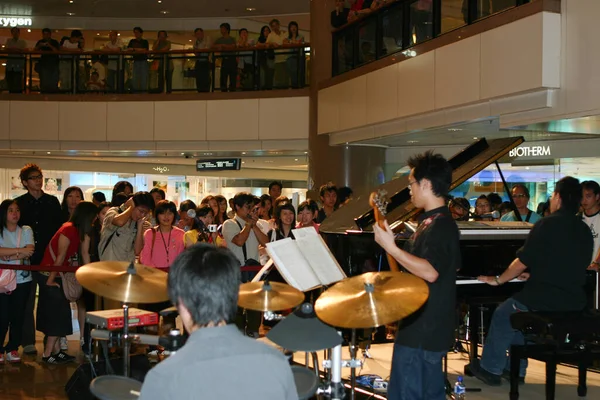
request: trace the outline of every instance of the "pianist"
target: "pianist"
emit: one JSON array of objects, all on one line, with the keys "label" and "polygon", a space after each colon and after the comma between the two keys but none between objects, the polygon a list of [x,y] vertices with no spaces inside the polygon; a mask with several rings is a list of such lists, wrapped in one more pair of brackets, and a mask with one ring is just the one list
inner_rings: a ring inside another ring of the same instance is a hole
[{"label": "pianist", "polygon": [[[532,229],[524,245],[517,253],[517,257],[503,274],[496,276],[480,276],[478,279],[493,286],[498,286],[522,275],[528,269],[529,273],[524,276],[527,280],[522,291],[500,305],[494,312],[480,362],[475,361],[469,366],[474,375],[485,383],[494,386],[500,385],[502,376],[509,380],[509,362],[507,352],[512,344],[523,344],[523,335],[511,328],[510,317],[513,313],[524,311],[580,311],[586,307],[586,296],[584,286],[586,279],[586,271],[593,251],[593,241],[590,229],[576,214],[581,200],[582,189],[578,180],[572,177],[566,177],[557,182],[550,206],[551,214],[537,222]],[[526,360],[521,361],[520,378],[524,380],[526,365]]]},{"label": "pianist", "polygon": [[452,167],[441,155],[428,152],[409,159],[408,163],[411,169],[408,181],[412,203],[418,208],[424,209],[418,228],[408,241],[404,251],[396,246],[393,234],[386,222],[385,230],[374,225],[375,239],[383,249],[395,258],[404,269],[426,281],[430,290],[428,300],[422,308],[401,322],[395,341],[388,393],[388,398],[396,400],[441,400],[446,398],[442,359],[453,343],[454,331],[456,285],[456,271],[460,266],[461,261],[458,229],[445,202],[445,196],[451,183]]}]

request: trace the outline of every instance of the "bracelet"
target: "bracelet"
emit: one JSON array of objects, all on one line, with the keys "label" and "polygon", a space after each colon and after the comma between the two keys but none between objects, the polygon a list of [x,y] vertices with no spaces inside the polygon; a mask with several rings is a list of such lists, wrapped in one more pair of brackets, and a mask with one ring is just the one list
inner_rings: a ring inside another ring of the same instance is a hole
[{"label": "bracelet", "polygon": [[499,277],[497,274],[494,278],[494,280],[498,286],[502,285],[503,284],[499,281]]}]

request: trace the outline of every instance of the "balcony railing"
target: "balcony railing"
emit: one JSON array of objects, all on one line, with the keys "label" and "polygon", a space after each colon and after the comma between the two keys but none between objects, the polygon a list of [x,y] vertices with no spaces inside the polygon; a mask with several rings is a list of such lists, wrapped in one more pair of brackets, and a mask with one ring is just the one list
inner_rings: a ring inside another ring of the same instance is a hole
[{"label": "balcony railing", "polygon": [[29,94],[36,93],[57,93],[70,94],[93,93],[160,93],[183,92],[247,91],[303,88],[308,85],[310,44],[291,44],[275,47],[254,47],[216,50],[116,51],[47,52],[0,49],[0,92]]},{"label": "balcony railing", "polygon": [[376,1],[372,10],[363,10],[362,14],[351,13],[350,18],[351,22],[333,31],[332,75],[336,76],[374,61],[401,52],[412,56],[411,47],[462,27],[473,24],[488,16],[537,0],[387,0],[385,1]]}]

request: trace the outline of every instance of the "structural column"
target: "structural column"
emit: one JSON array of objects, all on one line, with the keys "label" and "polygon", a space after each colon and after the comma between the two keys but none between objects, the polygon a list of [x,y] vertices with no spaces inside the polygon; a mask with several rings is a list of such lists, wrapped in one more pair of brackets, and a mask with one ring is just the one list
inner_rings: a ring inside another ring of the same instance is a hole
[{"label": "structural column", "polygon": [[354,190],[355,195],[366,194],[372,188],[383,181],[383,167],[385,160],[385,149],[377,147],[366,147],[350,145],[340,146],[329,146],[329,134],[318,135],[318,100],[319,84],[331,78],[332,64],[332,38],[330,20],[330,16],[335,7],[335,0],[311,0],[311,27],[310,88],[309,113],[309,177],[308,186],[309,190],[318,190],[319,186],[328,182],[334,182],[338,187],[349,186]]}]

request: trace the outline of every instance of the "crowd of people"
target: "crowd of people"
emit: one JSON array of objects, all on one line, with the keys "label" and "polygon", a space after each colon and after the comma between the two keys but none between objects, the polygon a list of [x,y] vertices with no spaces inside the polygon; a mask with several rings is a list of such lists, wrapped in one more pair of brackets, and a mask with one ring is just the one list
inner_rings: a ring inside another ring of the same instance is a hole
[{"label": "crowd of people", "polygon": [[[154,41],[144,38],[144,30],[140,27],[133,28],[134,37],[127,43],[122,42],[118,31],[110,31],[108,40],[87,63],[80,61],[76,54],[87,50],[84,35],[80,30],[73,30],[70,35],[57,40],[52,37],[52,30],[46,27],[42,31],[42,36],[33,49],[28,49],[25,41],[20,38],[20,28],[12,27],[11,36],[4,45],[4,51],[16,54],[7,60],[6,71],[6,84],[10,93],[22,93],[26,63],[24,57],[19,57],[17,53],[33,50],[45,53],[35,63],[34,69],[39,74],[41,91],[45,93],[71,93],[75,82],[77,91],[114,91],[171,93],[173,86],[174,59],[165,60],[162,54],[152,56],[148,51],[169,51],[173,48],[167,31],[161,30]],[[305,63],[304,50],[300,48],[277,50],[280,46],[306,42],[297,22],[291,20],[286,30],[282,30],[278,19],[272,19],[269,24],[262,27],[257,40],[250,39],[248,28],[237,29],[237,38],[232,35],[230,23],[220,24],[220,37],[212,38],[201,28],[194,29],[191,52],[197,51],[192,69],[198,92],[210,92],[216,65],[220,67],[219,90],[226,91],[305,87]],[[130,65],[118,57],[116,52],[132,53]],[[56,52],[64,53],[60,55],[50,54]],[[210,49],[214,52],[201,52]]]},{"label": "crowd of people", "polygon": [[[131,183],[124,181],[116,183],[109,203],[102,192],[93,192],[91,201],[86,201],[82,189],[74,186],[66,188],[61,204],[57,198],[43,191],[43,174],[40,166],[29,164],[20,169],[20,179],[27,193],[13,200],[6,200],[0,204],[0,254],[3,263],[36,265],[48,267],[47,271],[17,270],[14,277],[16,286],[0,292],[0,337],[4,338],[9,331],[8,345],[0,349],[0,361],[20,362],[18,348],[22,346],[25,353],[35,353],[35,329],[45,334],[42,360],[52,365],[75,360],[68,354],[66,337],[72,334],[71,302],[77,305],[82,351],[88,352],[89,333],[85,323],[85,313],[94,308],[94,295],[83,288],[81,298],[71,301],[64,294],[64,277],[61,272],[96,261],[134,261],[167,271],[180,253],[200,242],[228,248],[241,266],[264,264],[269,259],[264,248],[267,242],[293,237],[293,229],[311,227],[318,231],[320,223],[338,207],[348,201],[352,193],[349,188],[337,189],[333,184],[323,185],[319,193],[323,208],[312,198],[300,203],[296,210],[290,199],[282,195],[282,183],[275,181],[269,185],[268,193],[258,197],[246,192],[239,193],[229,200],[220,195],[206,197],[197,205],[189,198],[178,205],[168,200],[163,189],[154,188],[149,192],[135,192]],[[145,309],[158,310],[171,306],[166,304],[144,305]],[[258,325],[248,331],[245,321],[241,327],[251,336],[257,336]],[[37,285],[39,290],[35,322],[34,307]]]}]

